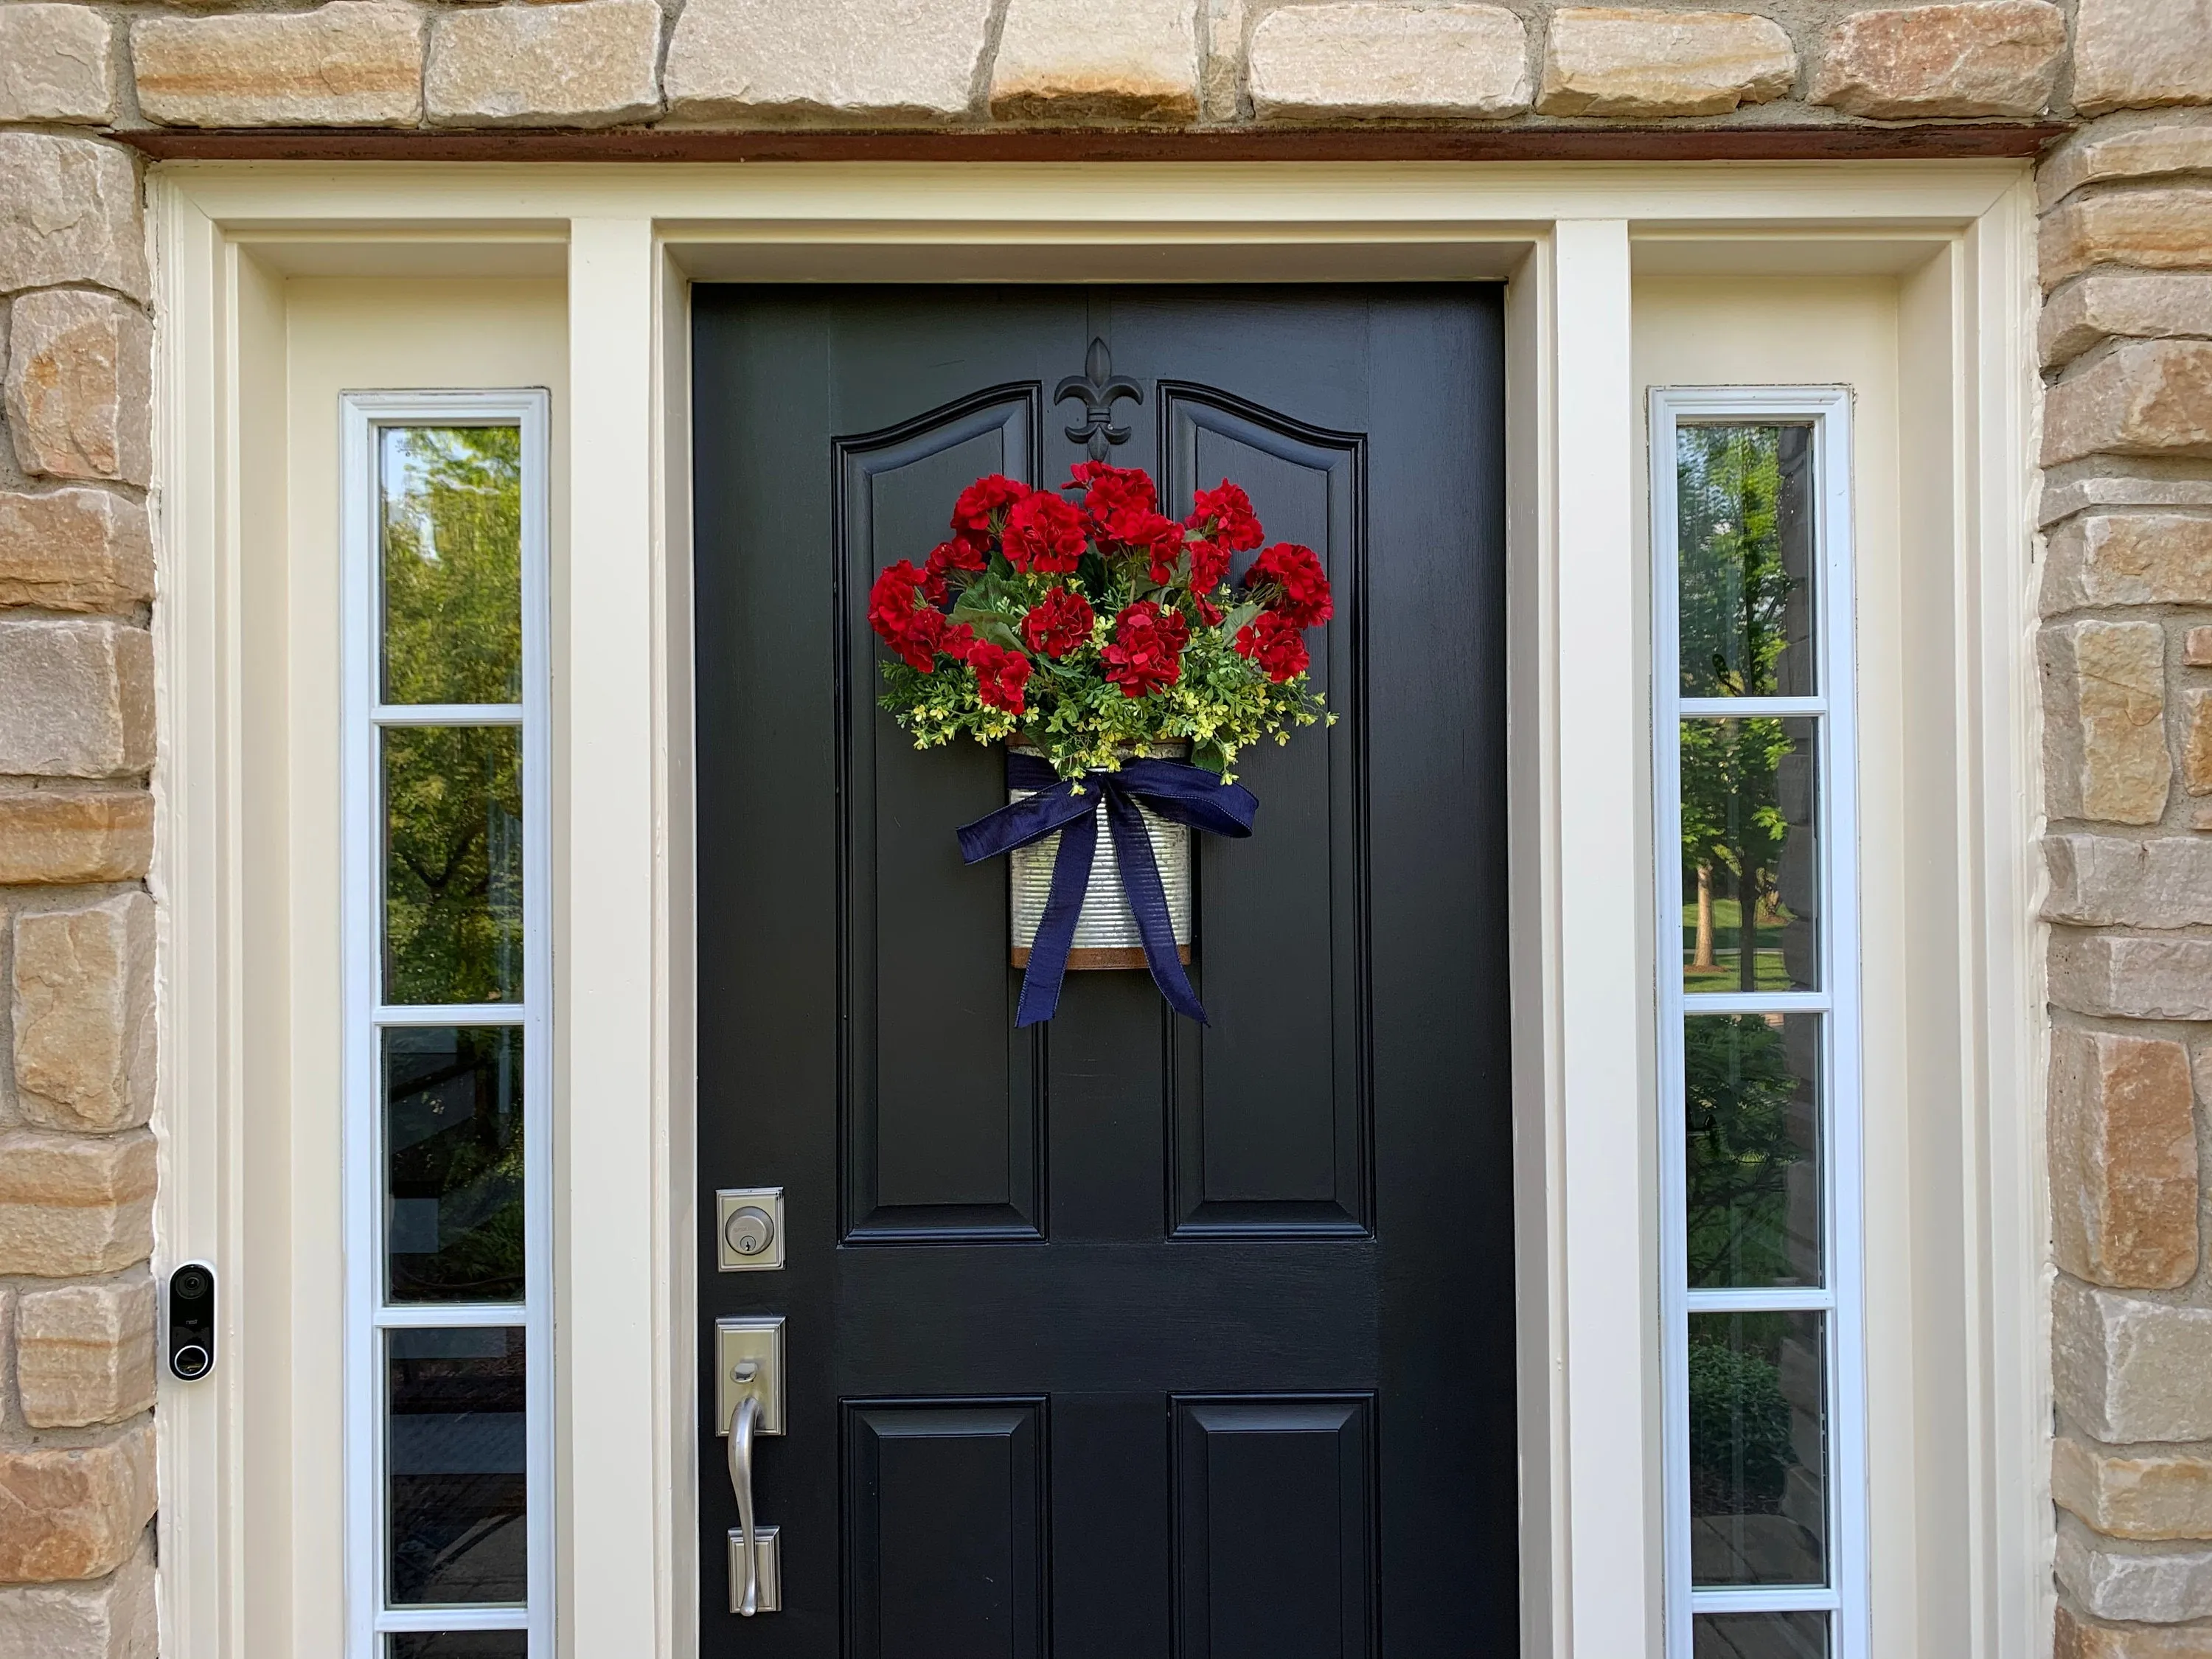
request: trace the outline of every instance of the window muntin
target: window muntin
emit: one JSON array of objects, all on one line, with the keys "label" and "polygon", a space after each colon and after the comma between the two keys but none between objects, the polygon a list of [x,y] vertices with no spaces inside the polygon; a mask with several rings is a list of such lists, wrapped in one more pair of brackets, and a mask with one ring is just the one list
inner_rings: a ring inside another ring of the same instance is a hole
[{"label": "window muntin", "polygon": [[346,607],[346,846],[349,1644],[351,1659],[546,1659],[551,1646],[550,1150],[545,1099],[550,957],[546,628],[547,406],[544,392],[348,393],[342,404]]},{"label": "window muntin", "polygon": [[1847,392],[1831,388],[1665,389],[1651,394],[1655,778],[1661,936],[1680,938],[1680,965],[1663,967],[1660,988],[1665,1330],[1668,1649],[1672,1659],[1867,1659],[1862,1318],[1858,1301],[1858,1094]]}]

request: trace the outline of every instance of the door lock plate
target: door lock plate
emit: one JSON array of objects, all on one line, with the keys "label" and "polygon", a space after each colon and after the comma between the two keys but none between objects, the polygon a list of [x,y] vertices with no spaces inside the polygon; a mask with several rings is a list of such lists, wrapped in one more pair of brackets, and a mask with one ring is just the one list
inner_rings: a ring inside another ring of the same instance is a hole
[{"label": "door lock plate", "polygon": [[767,1437],[784,1433],[784,1317],[777,1316],[726,1317],[717,1321],[715,1344],[716,1383],[716,1432],[726,1437],[738,1405],[748,1393],[758,1396],[762,1411],[756,1432]]},{"label": "door lock plate", "polygon": [[716,1194],[716,1243],[718,1272],[779,1270],[786,1264],[783,1189],[778,1186],[720,1190]]},{"label": "door lock plate", "polygon": [[[757,1576],[757,1613],[781,1611],[780,1583],[780,1540],[778,1527],[769,1525],[755,1528],[755,1556]],[[740,1613],[744,1584],[741,1530],[732,1528],[728,1534],[727,1555],[732,1613]]]}]

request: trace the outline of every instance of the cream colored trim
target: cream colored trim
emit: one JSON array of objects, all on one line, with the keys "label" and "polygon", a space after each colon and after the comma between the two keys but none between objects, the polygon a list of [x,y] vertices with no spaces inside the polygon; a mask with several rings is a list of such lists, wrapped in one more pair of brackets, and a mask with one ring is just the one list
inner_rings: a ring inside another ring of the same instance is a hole
[{"label": "cream colored trim", "polygon": [[[681,557],[685,275],[856,280],[1463,276],[1509,275],[1513,766],[1516,1009],[1525,1653],[1593,1659],[1653,1652],[1657,1636],[1656,1295],[1648,1149],[1652,966],[1644,881],[1643,602],[1634,571],[1637,391],[1626,370],[1631,272],[1646,248],[1670,270],[1778,271],[1832,258],[1902,277],[1904,312],[1944,342],[1913,389],[1949,437],[1923,465],[1953,484],[1930,574],[1954,573],[1943,661],[1921,676],[1960,734],[1954,764],[1921,756],[1918,794],[1964,813],[1951,871],[1889,941],[1920,972],[1948,975],[1960,1021],[1941,1042],[1924,1023],[1903,1062],[1916,1091],[1945,1071],[1972,1095],[1959,1141],[1909,1149],[1917,1217],[1951,1221],[1941,1249],[1914,1233],[1902,1269],[1968,1273],[1974,1302],[1948,1360],[1893,1398],[1941,1468],[1874,1525],[1966,1539],[1974,1612],[1953,1632],[1958,1578],[1900,1574],[1892,1653],[2010,1659],[2045,1621],[2039,1268],[2027,805],[2033,750],[2023,608],[2028,363],[2023,167],[1978,162],[1710,167],[316,167],[175,164],[155,173],[162,276],[162,759],[164,1255],[237,1261],[246,1181],[251,1103],[264,1088],[242,1060],[242,1022],[286,1019],[290,986],[252,979],[282,866],[241,854],[283,836],[285,802],[244,792],[237,775],[244,664],[264,643],[240,605],[240,551],[262,490],[240,425],[266,419],[253,361],[268,351],[269,272],[569,275],[573,554],[557,576],[557,890],[564,945],[556,1019],[570,1210],[562,1218],[562,1651],[586,1659],[690,1652],[701,1570],[694,1548],[689,1096],[688,609]],[[204,1659],[313,1654],[286,1541],[257,1531],[284,1419],[242,1386],[246,1364],[163,1398],[165,1653]],[[282,1368],[292,1313],[247,1299],[228,1350]]]}]

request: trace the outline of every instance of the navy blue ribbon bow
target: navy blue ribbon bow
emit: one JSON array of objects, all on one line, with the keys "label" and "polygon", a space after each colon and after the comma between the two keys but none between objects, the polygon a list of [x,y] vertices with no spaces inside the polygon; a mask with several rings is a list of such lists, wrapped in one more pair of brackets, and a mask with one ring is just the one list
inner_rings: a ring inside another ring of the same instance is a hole
[{"label": "navy blue ribbon bow", "polygon": [[1013,851],[1062,830],[1046,907],[1032,945],[1018,1011],[1018,1028],[1050,1018],[1055,1009],[1095,854],[1097,815],[1103,809],[1113,840],[1121,882],[1136,921],[1152,976],[1171,1008],[1202,1024],[1207,1019],[1178,957],[1162,884],[1138,801],[1158,815],[1213,835],[1249,837],[1259,803],[1250,792],[1197,765],[1146,758],[1125,762],[1117,771],[1092,771],[1083,781],[1083,794],[1036,757],[1010,750],[1006,765],[1008,787],[1037,791],[958,830],[964,860],[970,864]]}]

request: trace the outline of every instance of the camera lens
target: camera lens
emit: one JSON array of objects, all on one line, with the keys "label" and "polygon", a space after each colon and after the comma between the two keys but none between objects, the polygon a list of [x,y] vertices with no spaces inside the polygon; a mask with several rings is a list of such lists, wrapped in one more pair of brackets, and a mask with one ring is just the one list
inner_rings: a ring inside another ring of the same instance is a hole
[{"label": "camera lens", "polygon": [[176,1275],[173,1286],[176,1295],[181,1299],[198,1300],[208,1296],[210,1287],[210,1275],[204,1269],[194,1267],[184,1269]]},{"label": "camera lens", "polygon": [[197,1344],[190,1344],[178,1349],[173,1358],[172,1365],[174,1374],[181,1378],[188,1380],[198,1377],[207,1370],[211,1362],[208,1349]]}]

